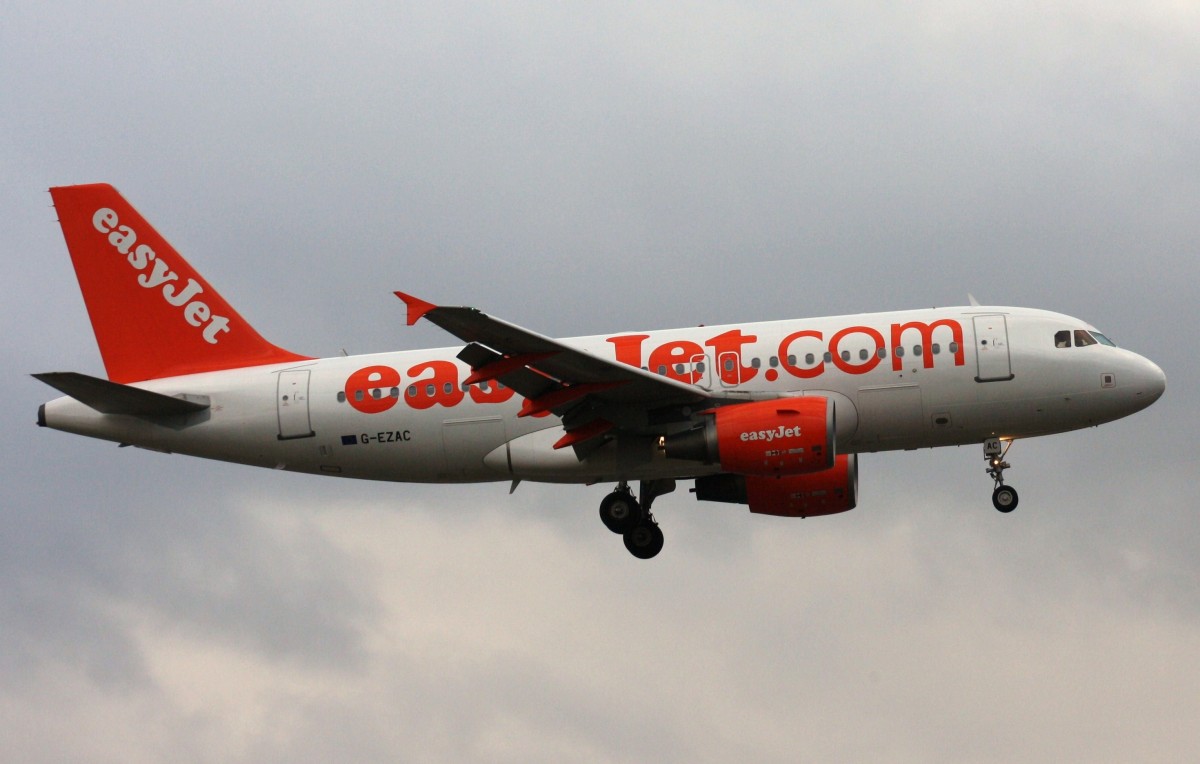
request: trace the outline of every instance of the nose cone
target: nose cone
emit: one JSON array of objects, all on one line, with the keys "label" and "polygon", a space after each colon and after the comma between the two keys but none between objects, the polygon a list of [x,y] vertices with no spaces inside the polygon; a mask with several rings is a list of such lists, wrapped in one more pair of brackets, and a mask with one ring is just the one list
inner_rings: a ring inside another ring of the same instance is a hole
[{"label": "nose cone", "polygon": [[1150,380],[1148,384],[1148,393],[1151,397],[1150,402],[1156,401],[1165,391],[1166,384],[1165,375],[1161,368],[1149,360],[1145,360],[1149,370]]},{"label": "nose cone", "polygon": [[1162,396],[1166,388],[1165,374],[1159,366],[1144,357],[1137,356],[1138,365],[1134,373],[1133,391],[1139,410],[1152,404]]}]

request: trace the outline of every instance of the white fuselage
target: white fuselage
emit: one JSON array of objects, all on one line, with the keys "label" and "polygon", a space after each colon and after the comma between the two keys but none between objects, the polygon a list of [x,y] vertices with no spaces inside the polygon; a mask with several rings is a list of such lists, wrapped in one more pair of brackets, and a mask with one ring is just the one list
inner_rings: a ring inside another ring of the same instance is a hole
[{"label": "white fuselage", "polygon": [[[574,338],[563,342],[598,356],[634,365],[734,398],[812,394],[835,401],[839,454],[977,443],[991,437],[1018,438],[1072,430],[1117,419],[1149,406],[1163,392],[1163,373],[1151,361],[1114,346],[1056,347],[1055,333],[1090,328],[1080,320],[1047,311],[1001,307],[960,307]],[[300,472],[392,481],[455,482],[525,479],[559,482],[696,477],[719,468],[664,457],[656,437],[627,437],[579,458],[573,448],[553,449],[563,430],[554,415],[518,417],[522,401],[509,388],[462,386],[471,370],[455,357],[460,347],[329,358],[151,380],[135,386],[170,395],[208,396],[211,408],[186,420],[167,424],[131,416],[102,414],[67,396],[47,403],[42,414],[46,426],[151,449]]]}]

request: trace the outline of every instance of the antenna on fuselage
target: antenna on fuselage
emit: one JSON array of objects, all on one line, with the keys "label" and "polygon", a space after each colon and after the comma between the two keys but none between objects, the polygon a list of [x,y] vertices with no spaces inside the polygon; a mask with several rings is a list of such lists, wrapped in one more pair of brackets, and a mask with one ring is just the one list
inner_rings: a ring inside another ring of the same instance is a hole
[{"label": "antenna on fuselage", "polygon": [[969,305],[973,307],[980,307],[980,303],[976,299],[972,293],[968,293]]}]

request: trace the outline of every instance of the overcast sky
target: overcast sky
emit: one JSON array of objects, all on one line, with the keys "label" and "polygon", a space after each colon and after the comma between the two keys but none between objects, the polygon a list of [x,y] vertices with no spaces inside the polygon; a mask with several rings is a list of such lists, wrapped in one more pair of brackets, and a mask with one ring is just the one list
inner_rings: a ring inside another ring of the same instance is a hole
[{"label": "overcast sky", "polygon": [[[1184,2],[984,3],[972,2],[600,4],[241,4],[169,10],[163,3],[8,3],[0,29],[0,200],[4,211],[0,519],[0,735],[7,759],[30,762],[614,761],[1178,762],[1200,757],[1200,495],[1195,482],[1198,356],[1189,338],[1200,289],[1200,10]],[[607,486],[418,486],[340,481],[149,453],[34,427],[37,405],[57,395],[27,374],[55,370],[104,373],[48,194],[49,185],[103,181],[117,187],[265,336],[298,353],[332,355],[452,344],[434,326],[405,327],[395,288],[441,303],[470,305],[555,336],[962,304],[967,297],[1075,314],[1164,367],[1169,390],[1150,410],[1097,429],[1015,444],[1008,479],[1022,494],[1018,512],[995,513],[980,448],[865,455],[858,510],[805,521],[753,516],[737,506],[696,503],[684,489],[655,503],[667,546],[651,563],[632,559],[595,516]]]}]

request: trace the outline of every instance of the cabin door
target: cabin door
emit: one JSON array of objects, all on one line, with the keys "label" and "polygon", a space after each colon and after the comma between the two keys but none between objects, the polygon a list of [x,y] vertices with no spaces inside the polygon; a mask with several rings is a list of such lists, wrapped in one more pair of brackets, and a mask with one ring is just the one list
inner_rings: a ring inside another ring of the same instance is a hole
[{"label": "cabin door", "polygon": [[1006,381],[1013,378],[1007,332],[1006,319],[1004,315],[974,315],[975,348],[977,361],[977,382]]},{"label": "cabin door", "polygon": [[282,371],[278,375],[277,404],[280,440],[310,437],[314,435],[311,425],[309,407],[309,385],[310,369]]}]

